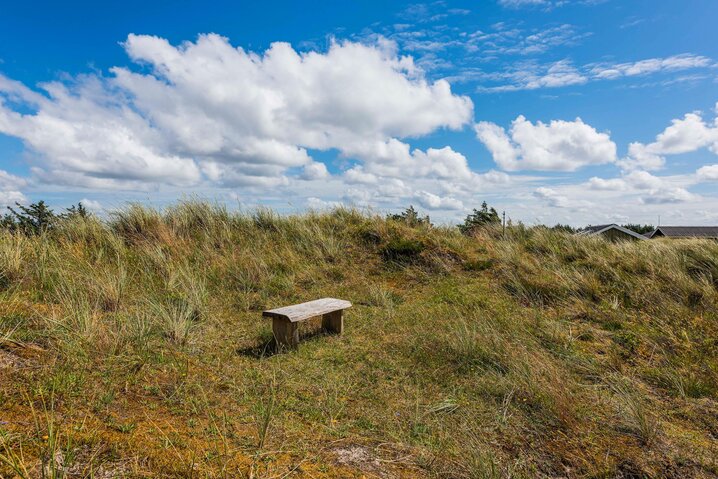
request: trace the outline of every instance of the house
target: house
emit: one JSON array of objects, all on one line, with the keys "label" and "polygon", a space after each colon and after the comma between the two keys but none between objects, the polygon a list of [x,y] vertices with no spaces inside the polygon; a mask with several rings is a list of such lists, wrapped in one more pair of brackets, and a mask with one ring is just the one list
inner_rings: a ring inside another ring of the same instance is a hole
[{"label": "house", "polygon": [[664,237],[677,239],[684,238],[695,238],[718,239],[718,226],[660,226],[646,236],[652,239]]},{"label": "house", "polygon": [[633,240],[643,240],[647,239],[645,236],[623,227],[616,224],[607,224],[609,225],[588,226],[575,234],[579,236],[601,236],[613,241],[618,240],[624,240],[628,239]]}]

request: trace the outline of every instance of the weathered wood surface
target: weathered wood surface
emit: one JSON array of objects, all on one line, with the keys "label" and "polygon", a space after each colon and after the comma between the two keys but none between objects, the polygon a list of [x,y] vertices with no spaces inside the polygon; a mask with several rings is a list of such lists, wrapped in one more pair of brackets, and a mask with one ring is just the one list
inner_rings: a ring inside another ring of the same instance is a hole
[{"label": "weathered wood surface", "polygon": [[322,316],[322,328],[329,332],[337,334],[343,334],[343,310],[338,310],[333,312],[327,313]]},{"label": "weathered wood surface", "polygon": [[[263,312],[263,316],[279,319],[285,319],[292,323],[305,320],[313,317],[320,316],[350,308],[353,305],[349,301],[332,298],[324,298],[304,303],[268,310]],[[339,315],[337,320],[332,323],[336,328],[332,327],[331,329],[338,329],[341,333],[341,328],[338,322],[341,322],[341,315]]]},{"label": "weathered wood surface", "polygon": [[297,349],[299,342],[299,333],[298,324],[282,318],[273,318],[273,333],[278,349],[284,348]]}]

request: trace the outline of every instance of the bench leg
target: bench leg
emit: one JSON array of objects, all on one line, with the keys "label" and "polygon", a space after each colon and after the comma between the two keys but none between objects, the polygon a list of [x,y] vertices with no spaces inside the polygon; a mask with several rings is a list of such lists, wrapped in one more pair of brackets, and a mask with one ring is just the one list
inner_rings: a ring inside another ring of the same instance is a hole
[{"label": "bench leg", "polygon": [[299,339],[298,323],[293,323],[286,319],[274,318],[272,324],[274,337],[279,351],[284,348],[295,349],[298,347]]},{"label": "bench leg", "polygon": [[329,313],[322,315],[322,327],[326,330],[341,335],[343,332],[343,312],[344,311],[340,310]]}]

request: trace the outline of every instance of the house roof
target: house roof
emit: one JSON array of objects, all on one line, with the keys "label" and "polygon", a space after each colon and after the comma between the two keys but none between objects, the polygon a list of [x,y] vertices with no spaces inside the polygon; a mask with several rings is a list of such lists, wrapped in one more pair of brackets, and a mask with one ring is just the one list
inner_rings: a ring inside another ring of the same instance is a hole
[{"label": "house roof", "polygon": [[583,233],[583,235],[588,235],[602,231],[613,226],[618,226],[616,225],[608,224],[606,225],[595,225],[597,226],[590,225],[582,229],[580,233]]},{"label": "house roof", "polygon": [[589,226],[577,233],[577,235],[586,236],[594,236],[602,234],[610,230],[616,230],[633,237],[637,239],[643,240],[647,239],[645,236],[623,227],[616,224],[610,224],[606,225]]},{"label": "house roof", "polygon": [[660,226],[648,236],[652,238],[655,236],[663,236],[677,238],[718,238],[718,226]]}]

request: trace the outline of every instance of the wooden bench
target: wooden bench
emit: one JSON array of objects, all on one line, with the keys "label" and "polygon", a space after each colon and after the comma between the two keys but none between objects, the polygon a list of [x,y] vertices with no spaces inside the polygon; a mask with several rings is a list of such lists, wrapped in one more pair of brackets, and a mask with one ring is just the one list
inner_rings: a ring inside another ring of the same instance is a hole
[{"label": "wooden bench", "polygon": [[326,330],[341,335],[343,331],[343,310],[350,308],[352,304],[348,301],[332,298],[324,298],[316,300],[265,311],[261,315],[273,318],[273,332],[278,348],[288,347],[293,349],[297,348],[299,340],[298,323],[313,317],[322,316],[322,327]]}]

